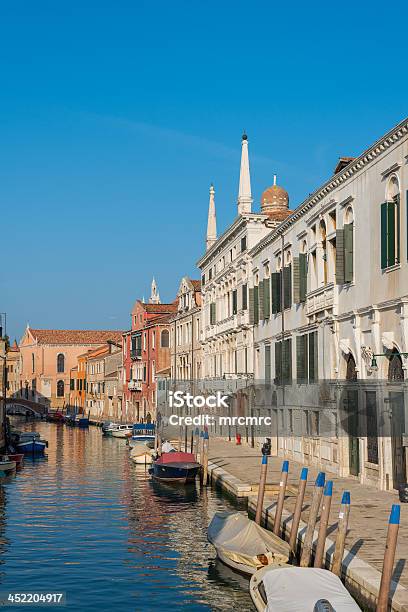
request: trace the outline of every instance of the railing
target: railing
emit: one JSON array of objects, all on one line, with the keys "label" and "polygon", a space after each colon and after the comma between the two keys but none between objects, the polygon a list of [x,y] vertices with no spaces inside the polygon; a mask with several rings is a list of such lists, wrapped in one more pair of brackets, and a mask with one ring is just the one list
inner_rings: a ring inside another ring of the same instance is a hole
[{"label": "railing", "polygon": [[314,290],[308,293],[306,299],[306,311],[307,315],[310,315],[328,308],[333,308],[334,304],[334,287],[333,282],[324,286]]},{"label": "railing", "polygon": [[133,380],[128,383],[128,389],[132,391],[141,391],[142,389],[142,382],[140,381]]},{"label": "railing", "polygon": [[131,359],[141,359],[142,355],[142,353],[141,349],[131,349],[130,353]]}]

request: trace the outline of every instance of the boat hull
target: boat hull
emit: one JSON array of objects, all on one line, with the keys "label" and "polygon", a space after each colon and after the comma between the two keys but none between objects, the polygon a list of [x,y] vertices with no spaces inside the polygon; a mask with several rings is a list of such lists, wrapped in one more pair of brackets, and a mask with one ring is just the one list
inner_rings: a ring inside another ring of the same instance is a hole
[{"label": "boat hull", "polygon": [[30,454],[43,455],[46,447],[46,443],[42,441],[36,440],[30,440],[26,441],[17,443],[16,447],[19,452],[25,454]]},{"label": "boat hull", "polygon": [[136,464],[140,465],[144,465],[151,464],[152,462],[152,457],[150,453],[146,453],[143,455],[135,456],[131,456],[131,460]]},{"label": "boat hull", "polygon": [[16,462],[16,468],[18,469],[22,467],[23,467],[24,461],[24,455],[25,454],[22,453],[18,454],[8,454],[3,456],[3,460],[6,460],[6,456],[8,460]]},{"label": "boat hull", "polygon": [[8,473],[15,470],[16,468],[16,461],[6,460],[4,461],[0,461],[0,473]]},{"label": "boat hull", "polygon": [[158,464],[155,461],[149,471],[151,475],[155,480],[170,483],[177,483],[184,484],[194,482],[200,469],[200,464],[186,464],[174,463]]},{"label": "boat hull", "polygon": [[111,434],[112,437],[123,439],[129,438],[131,435],[131,431],[128,431],[124,430],[122,431],[112,431]]}]

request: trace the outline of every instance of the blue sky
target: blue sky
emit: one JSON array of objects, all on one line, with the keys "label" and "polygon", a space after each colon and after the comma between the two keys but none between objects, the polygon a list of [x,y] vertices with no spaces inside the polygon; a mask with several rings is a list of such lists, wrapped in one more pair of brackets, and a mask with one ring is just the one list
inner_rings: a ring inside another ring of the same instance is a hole
[{"label": "blue sky", "polygon": [[406,3],[304,2],[289,3],[222,1],[53,1],[0,2],[0,48],[1,78],[0,113],[0,196],[2,215],[2,268],[0,276],[0,311],[7,311],[10,335],[20,337],[28,321],[32,327],[73,328],[127,328],[133,301],[147,294],[154,273],[163,300],[173,300],[183,274],[199,277],[194,264],[203,252],[210,181],[215,184],[218,230],[222,231],[236,216],[241,131],[248,132],[254,205],[258,207],[261,193],[278,173],[278,182],[288,190],[292,209],[330,175],[340,155],[356,155],[407,115],[406,38],[395,30],[394,24],[406,22]]}]

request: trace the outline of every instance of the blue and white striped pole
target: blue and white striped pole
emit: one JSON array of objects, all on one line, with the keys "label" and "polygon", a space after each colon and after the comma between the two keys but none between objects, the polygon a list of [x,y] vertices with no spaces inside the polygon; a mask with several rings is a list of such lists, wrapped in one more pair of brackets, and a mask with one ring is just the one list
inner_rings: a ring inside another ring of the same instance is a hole
[{"label": "blue and white striped pole", "polygon": [[323,497],[322,510],[319,526],[318,538],[314,562],[314,567],[321,568],[324,560],[324,552],[326,539],[332,499],[333,481],[327,481],[324,491]]},{"label": "blue and white striped pole", "polygon": [[389,609],[388,605],[391,581],[392,577],[397,543],[400,521],[400,505],[393,504],[389,518],[387,537],[380,588],[376,612],[385,612]]},{"label": "blue and white striped pole", "polygon": [[308,467],[303,467],[301,471],[298,489],[298,493],[295,506],[292,522],[289,543],[290,548],[293,554],[297,553],[296,552],[296,547],[298,530],[300,521],[304,498],[308,475]]},{"label": "blue and white striped pole", "polygon": [[267,476],[268,456],[266,455],[262,455],[261,471],[260,478],[257,501],[255,521],[259,526],[261,524],[264,495]]},{"label": "blue and white striped pole", "polygon": [[316,478],[316,480],[311,505],[308,523],[303,546],[300,562],[300,567],[307,567],[309,566],[312,553],[314,533],[321,502],[325,480],[325,474],[321,471]]},{"label": "blue and white striped pole", "polygon": [[281,479],[279,485],[279,490],[274,521],[273,533],[279,536],[280,532],[280,527],[283,509],[288,476],[289,465],[289,461],[286,460],[282,462]]},{"label": "blue and white striped pole", "polygon": [[347,533],[350,508],[350,492],[344,490],[343,494],[338,519],[338,528],[333,559],[332,572],[341,578],[342,564]]}]

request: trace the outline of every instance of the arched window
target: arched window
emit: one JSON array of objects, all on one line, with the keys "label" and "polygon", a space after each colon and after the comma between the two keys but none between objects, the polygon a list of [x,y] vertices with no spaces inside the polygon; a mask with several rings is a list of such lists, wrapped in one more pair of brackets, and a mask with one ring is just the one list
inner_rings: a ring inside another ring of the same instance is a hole
[{"label": "arched window", "polygon": [[59,380],[57,383],[57,397],[64,397],[64,382],[63,380]]},{"label": "arched window", "polygon": [[381,206],[381,268],[384,269],[400,263],[400,192],[398,179],[396,175],[392,175],[388,182],[386,192],[386,201]]},{"label": "arched window", "polygon": [[347,361],[346,378],[347,381],[353,381],[357,380],[357,376],[355,359],[351,353],[349,353],[347,357]]},{"label": "arched window", "polygon": [[400,381],[404,380],[404,375],[401,358],[396,349],[395,348],[389,356],[388,380],[393,381]]},{"label": "arched window", "polygon": [[327,283],[327,252],[326,229],[326,225],[324,221],[325,220],[321,220],[319,228],[320,230],[320,239],[322,248],[323,270],[323,284],[326,285]]},{"label": "arched window", "polygon": [[353,277],[354,267],[353,263],[354,255],[354,223],[353,210],[350,206],[345,213],[344,224],[344,279],[345,283],[353,282]]},{"label": "arched window", "polygon": [[162,330],[161,335],[161,347],[164,348],[168,348],[169,346],[169,331],[167,330]]},{"label": "arched window", "polygon": [[64,355],[60,353],[57,357],[57,372],[59,373],[63,373],[65,370],[65,359]]}]

